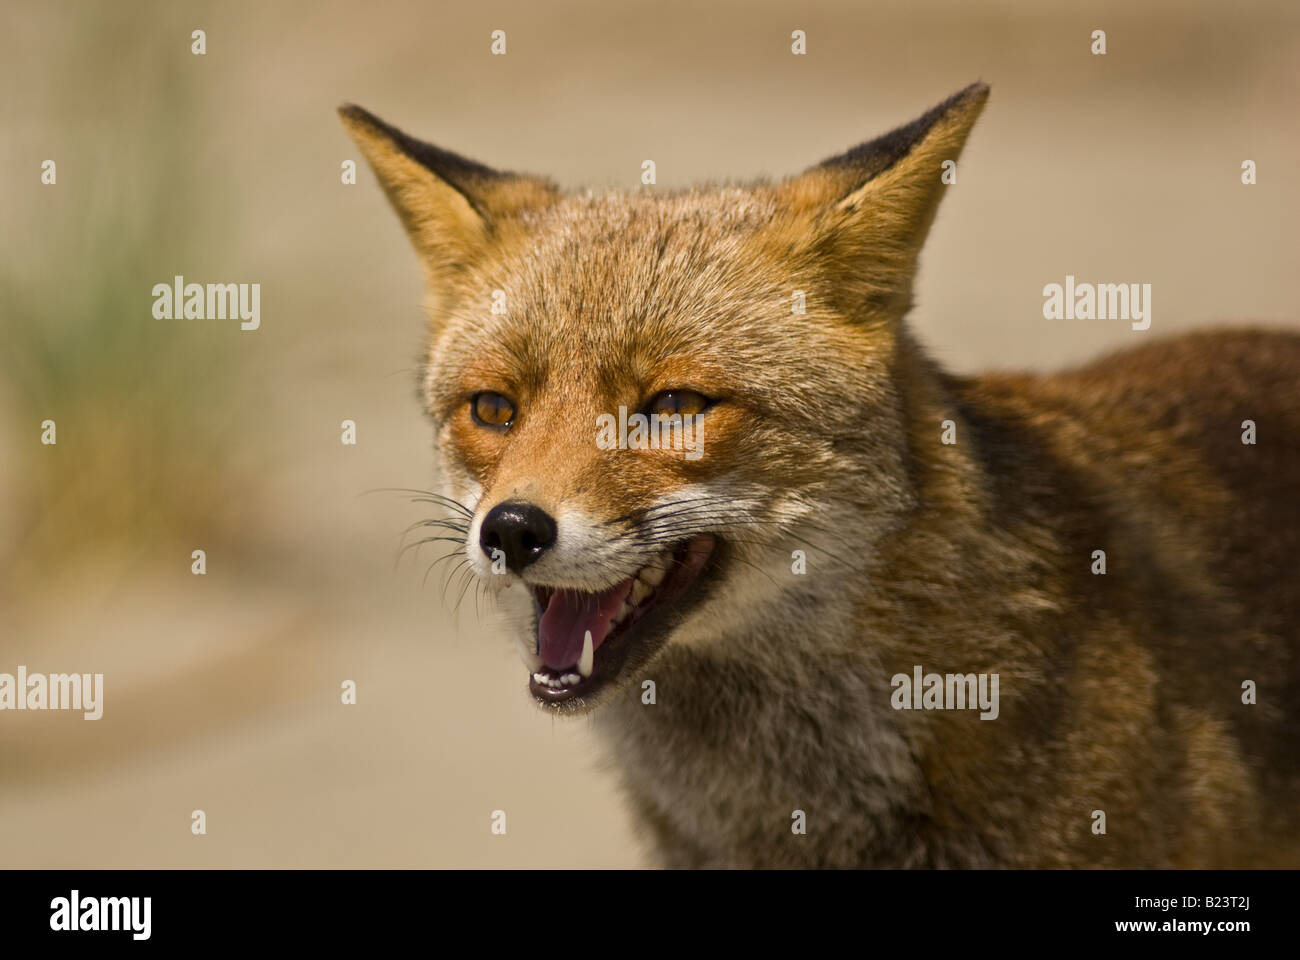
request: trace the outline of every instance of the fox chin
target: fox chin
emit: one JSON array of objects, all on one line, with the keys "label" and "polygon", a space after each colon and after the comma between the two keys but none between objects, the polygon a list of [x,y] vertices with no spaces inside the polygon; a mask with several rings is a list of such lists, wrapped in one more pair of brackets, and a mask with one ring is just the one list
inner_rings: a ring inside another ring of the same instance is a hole
[{"label": "fox chin", "polygon": [[513,627],[531,697],[555,713],[591,712],[646,841],[663,866],[1150,867],[1295,866],[1300,848],[1300,600],[1295,558],[1300,554],[1300,335],[1259,330],[1212,331],[1163,340],[1135,331],[1136,347],[1056,376],[950,376],[926,355],[906,326],[920,250],[989,87],[974,83],[906,125],[784,180],[667,191],[564,193],[543,177],[505,173],[412,138],[354,105],[339,112],[406,229],[427,279],[430,333],[421,394],[437,433],[451,533]]}]

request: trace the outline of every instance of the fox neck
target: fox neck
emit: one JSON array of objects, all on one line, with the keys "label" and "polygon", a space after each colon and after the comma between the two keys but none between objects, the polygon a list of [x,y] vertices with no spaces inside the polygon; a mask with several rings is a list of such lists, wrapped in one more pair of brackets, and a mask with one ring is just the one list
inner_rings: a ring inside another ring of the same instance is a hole
[{"label": "fox neck", "polygon": [[[768,863],[837,862],[837,853],[818,845],[839,843],[853,851],[845,863],[860,864],[864,854],[879,864],[908,865],[937,858],[918,838],[917,821],[926,819],[934,791],[925,774],[927,747],[915,724],[904,728],[890,702],[890,677],[900,657],[913,660],[934,645],[934,625],[919,621],[911,599],[950,587],[955,606],[970,602],[959,584],[980,561],[977,531],[986,508],[976,491],[985,490],[980,469],[960,445],[941,444],[941,424],[949,419],[960,437],[967,425],[951,394],[951,381],[904,332],[899,337],[894,368],[901,464],[890,523],[864,517],[839,518],[838,528],[867,538],[870,550],[848,571],[791,578],[759,609],[708,618],[716,631],[708,643],[671,644],[643,672],[644,676],[597,714],[597,726],[612,748],[633,806],[681,866],[743,863],[756,849],[774,852]],[[794,838],[799,844],[779,853],[796,810],[813,808],[836,829]],[[973,839],[963,862],[985,863],[985,853]],[[860,501],[872,491],[844,489],[843,501]],[[645,680],[654,680],[654,703],[647,702]],[[846,836],[840,825],[851,823],[856,836]]]}]

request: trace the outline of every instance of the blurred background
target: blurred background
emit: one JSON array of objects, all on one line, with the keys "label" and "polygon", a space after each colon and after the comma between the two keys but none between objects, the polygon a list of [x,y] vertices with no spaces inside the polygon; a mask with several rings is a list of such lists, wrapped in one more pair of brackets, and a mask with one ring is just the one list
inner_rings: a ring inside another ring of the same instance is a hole
[{"label": "blurred background", "polygon": [[[288,3],[8,2],[0,9],[0,212],[0,672],[103,672],[104,719],[54,712],[0,712],[0,865],[18,867],[639,866],[644,855],[585,721],[556,722],[530,705],[523,668],[489,613],[424,549],[397,557],[404,528],[436,512],[380,487],[437,489],[430,432],[414,395],[422,332],[420,273],[397,222],[363,164],[354,187],[340,183],[340,163],[358,157],[333,111],[352,100],[419,137],[501,168],[547,173],[563,186],[636,187],[643,159],[656,160],[660,190],[701,180],[786,175],[906,121],[977,78],[993,88],[923,258],[914,327],[951,369],[1060,367],[1143,337],[1213,324],[1297,325],[1297,227],[1300,211],[1300,8],[1294,2],[882,2]],[[1138,335],[1123,321],[1044,321],[1041,288],[1070,272],[1081,280],[1152,283],[1153,328]],[[237,320],[154,320],[151,287],[179,273],[191,281],[261,283],[261,330],[241,333]],[[488,55],[494,29],[507,31],[507,55]],[[340,444],[341,420],[357,421],[357,445]],[[57,421],[57,446],[40,444],[42,420]],[[790,54],[793,29],[807,31],[807,56]],[[1240,184],[1242,160],[1257,162],[1258,185]],[[1090,54],[1092,30],[1106,30],[1108,54]],[[207,836],[190,834],[192,810],[206,811]],[[191,574],[192,550],[207,551],[207,575]],[[206,30],[207,54],[191,55],[192,30]],[[357,705],[340,704],[342,681],[356,681]],[[40,184],[44,160],[57,161],[57,185]],[[495,809],[507,811],[506,836],[488,830]]]}]

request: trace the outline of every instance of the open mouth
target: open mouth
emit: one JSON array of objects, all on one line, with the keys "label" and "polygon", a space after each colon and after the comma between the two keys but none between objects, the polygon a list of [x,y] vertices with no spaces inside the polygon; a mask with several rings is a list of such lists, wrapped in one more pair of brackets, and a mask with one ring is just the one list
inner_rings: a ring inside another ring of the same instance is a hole
[{"label": "open mouth", "polygon": [[[665,622],[683,593],[699,576],[717,545],[713,535],[698,535],[670,547],[624,581],[602,592],[588,592],[533,586],[538,612],[536,658],[539,662],[530,679],[530,692],[543,703],[557,704],[589,696],[615,678],[634,651],[642,661],[652,652],[649,635],[655,623]],[[633,651],[644,642],[645,648]]]}]

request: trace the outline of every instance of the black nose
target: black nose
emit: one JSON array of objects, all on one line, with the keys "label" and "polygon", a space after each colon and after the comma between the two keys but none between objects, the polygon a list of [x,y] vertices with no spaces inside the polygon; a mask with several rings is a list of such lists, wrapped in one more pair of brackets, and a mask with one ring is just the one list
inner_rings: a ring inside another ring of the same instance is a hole
[{"label": "black nose", "polygon": [[497,559],[496,551],[500,551],[509,570],[518,573],[541,556],[553,543],[556,537],[555,519],[538,507],[522,501],[506,501],[492,508],[484,518],[480,531],[480,546],[491,561]]}]

